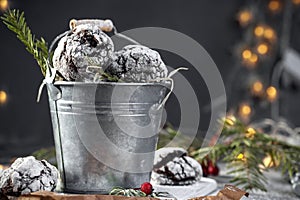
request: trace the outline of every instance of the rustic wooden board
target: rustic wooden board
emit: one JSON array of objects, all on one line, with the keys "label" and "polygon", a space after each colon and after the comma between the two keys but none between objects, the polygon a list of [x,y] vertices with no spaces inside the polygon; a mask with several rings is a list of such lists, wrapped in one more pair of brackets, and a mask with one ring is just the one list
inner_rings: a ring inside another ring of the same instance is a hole
[{"label": "rustic wooden board", "polygon": [[42,191],[38,192],[32,193],[28,195],[24,195],[17,198],[12,199],[15,200],[157,200],[156,198],[146,197],[126,197],[122,196],[102,195],[87,195],[67,194],[51,192]]}]

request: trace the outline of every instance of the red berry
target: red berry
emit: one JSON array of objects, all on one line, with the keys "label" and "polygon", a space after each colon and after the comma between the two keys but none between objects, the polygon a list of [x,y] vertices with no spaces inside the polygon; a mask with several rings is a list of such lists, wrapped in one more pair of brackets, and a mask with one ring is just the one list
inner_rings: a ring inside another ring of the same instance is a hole
[{"label": "red berry", "polygon": [[153,188],[151,184],[152,183],[146,182],[142,184],[141,187],[141,191],[145,193],[147,195],[148,195],[152,194]]},{"label": "red berry", "polygon": [[209,175],[217,176],[219,173],[219,168],[215,165],[211,164],[209,165],[207,170]]}]

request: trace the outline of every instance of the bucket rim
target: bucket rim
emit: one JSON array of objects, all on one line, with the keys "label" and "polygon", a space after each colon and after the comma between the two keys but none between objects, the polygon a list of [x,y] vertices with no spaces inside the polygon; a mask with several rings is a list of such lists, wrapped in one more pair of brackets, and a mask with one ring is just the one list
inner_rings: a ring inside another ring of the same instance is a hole
[{"label": "bucket rim", "polygon": [[165,80],[167,81],[155,82],[105,82],[89,83],[84,82],[68,81],[57,81],[52,84],[57,86],[61,85],[63,86],[74,85],[82,85],[87,86],[92,85],[90,86],[101,85],[115,85],[132,86],[151,86],[151,85],[155,86],[160,85],[167,86],[167,87],[171,85],[171,81]]}]

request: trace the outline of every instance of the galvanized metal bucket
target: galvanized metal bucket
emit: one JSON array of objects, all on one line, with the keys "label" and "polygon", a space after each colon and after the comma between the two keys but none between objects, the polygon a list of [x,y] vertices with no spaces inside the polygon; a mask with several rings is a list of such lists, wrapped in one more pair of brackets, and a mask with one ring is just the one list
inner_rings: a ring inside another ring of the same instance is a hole
[{"label": "galvanized metal bucket", "polygon": [[154,154],[158,139],[158,133],[162,116],[162,108],[161,104],[166,96],[169,84],[165,83],[111,83],[107,82],[99,83],[65,82],[57,82],[53,84],[47,82],[50,109],[57,155],[58,167],[61,174],[63,191],[67,192],[84,193],[108,193],[115,186],[119,186],[127,188],[135,188],[140,187],[141,183],[149,181],[151,172],[153,165]]}]

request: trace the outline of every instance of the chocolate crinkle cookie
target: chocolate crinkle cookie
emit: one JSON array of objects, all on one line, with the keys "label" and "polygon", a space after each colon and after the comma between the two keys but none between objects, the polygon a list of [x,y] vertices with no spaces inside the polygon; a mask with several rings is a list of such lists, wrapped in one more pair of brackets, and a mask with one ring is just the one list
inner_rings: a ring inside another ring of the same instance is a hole
[{"label": "chocolate crinkle cookie", "polygon": [[125,82],[149,82],[159,78],[164,78],[168,76],[168,71],[166,66],[162,60],[159,53],[147,47],[140,45],[128,45],[119,51],[115,52],[114,58],[112,64],[104,71],[113,76],[117,76],[121,80]]},{"label": "chocolate crinkle cookie", "polygon": [[96,74],[94,69],[98,69],[98,73],[99,72],[108,66],[112,61],[112,57],[114,49],[114,45],[110,37],[99,29],[98,27],[87,24],[78,26],[60,40],[56,49],[53,56],[53,65],[58,71],[62,76],[62,77],[68,81],[75,81],[94,82]]},{"label": "chocolate crinkle cookie", "polygon": [[200,164],[194,159],[186,155],[185,150],[177,148],[161,148],[164,150],[157,151],[155,155],[155,159],[154,166],[151,177],[151,181],[156,184],[161,185],[189,185],[193,184],[201,179],[202,175],[202,168]]},{"label": "chocolate crinkle cookie", "polygon": [[52,191],[55,189],[59,175],[58,170],[53,166],[43,159],[42,161],[36,160],[32,155],[27,157],[21,158],[16,159],[14,163],[11,166],[11,167],[5,170],[1,173],[0,182],[0,190],[3,195],[16,196],[42,190],[47,191]]}]

